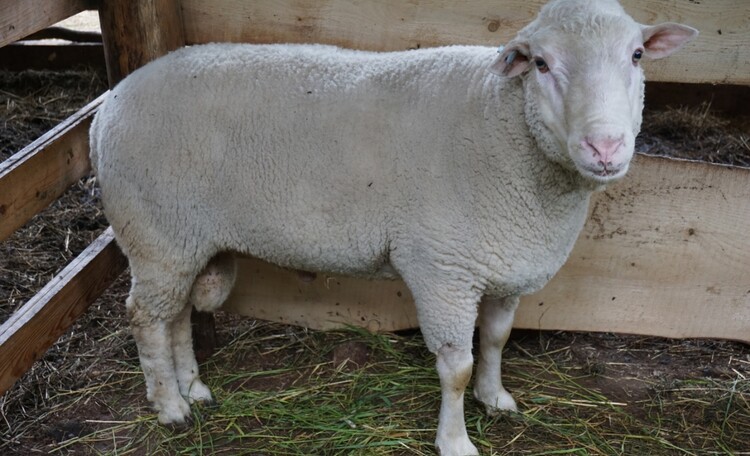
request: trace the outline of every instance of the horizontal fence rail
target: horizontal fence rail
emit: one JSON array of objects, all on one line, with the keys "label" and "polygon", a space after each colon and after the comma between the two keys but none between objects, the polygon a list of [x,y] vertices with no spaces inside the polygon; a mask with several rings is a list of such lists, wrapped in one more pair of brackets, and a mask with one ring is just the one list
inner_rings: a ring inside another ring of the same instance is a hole
[{"label": "horizontal fence rail", "polygon": [[106,95],[102,95],[29,145],[0,164],[0,241],[5,239],[39,212],[59,197],[64,191],[90,171],[88,135],[88,130],[94,114]]},{"label": "horizontal fence rail", "polygon": [[116,245],[111,228],[106,231],[55,277],[38,293],[11,316],[0,328],[0,394],[4,393],[19,378],[71,327],[76,320],[116,278],[126,268],[127,260]]},{"label": "horizontal fence rail", "polygon": [[0,47],[14,42],[85,10],[96,9],[97,2],[93,0],[2,0],[0,4]]},{"label": "horizontal fence rail", "polygon": [[[4,392],[39,359],[126,267],[127,260],[117,247],[110,227],[30,300],[8,318],[0,327],[0,395]],[[38,139],[0,164],[0,240],[4,239],[59,197],[67,188],[90,172],[88,131],[94,115],[106,94],[93,101]]]},{"label": "horizontal fence rail", "polygon": [[[240,2],[233,0],[181,0],[185,37],[188,44],[213,42],[294,43],[324,43],[359,49],[386,51],[457,44],[477,44],[495,46],[507,43],[519,29],[532,20],[547,0],[424,0],[414,1],[392,0],[260,0]],[[747,0],[676,1],[658,2],[651,0],[621,0],[622,5],[635,20],[650,24],[669,21],[685,23],[700,30],[702,34],[682,51],[667,59],[654,63],[644,62],[648,80],[699,83],[750,84],[750,11]]]}]

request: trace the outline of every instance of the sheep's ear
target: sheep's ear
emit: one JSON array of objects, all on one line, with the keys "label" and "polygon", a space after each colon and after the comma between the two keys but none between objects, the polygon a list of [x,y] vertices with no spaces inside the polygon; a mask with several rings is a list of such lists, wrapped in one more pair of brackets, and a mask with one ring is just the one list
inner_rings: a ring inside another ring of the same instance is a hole
[{"label": "sheep's ear", "polygon": [[529,49],[527,44],[515,41],[512,41],[507,45],[498,50],[499,55],[491,65],[488,71],[501,76],[510,77],[514,77],[521,74],[529,68]]},{"label": "sheep's ear", "polygon": [[659,25],[649,26],[642,26],[643,40],[647,58],[658,59],[666,57],[675,52],[698,35],[698,30],[685,25],[674,23],[664,23]]}]

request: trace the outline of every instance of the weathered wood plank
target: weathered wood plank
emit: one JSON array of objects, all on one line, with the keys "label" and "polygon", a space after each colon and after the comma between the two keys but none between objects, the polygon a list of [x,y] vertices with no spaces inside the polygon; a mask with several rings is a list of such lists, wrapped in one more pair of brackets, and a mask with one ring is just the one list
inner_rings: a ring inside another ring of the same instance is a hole
[{"label": "weathered wood plank", "polygon": [[[750,341],[750,238],[746,235],[750,217],[750,170],[648,157],[638,156],[625,180],[596,195],[592,202],[589,220],[565,266],[541,292],[523,299],[516,320],[516,327],[551,330],[606,331],[674,337],[706,337]],[[251,258],[242,258],[236,288],[225,306],[229,310],[253,317],[324,329],[339,327],[343,324],[362,326],[372,330],[394,330],[415,327],[417,322],[411,297],[403,282],[369,281],[319,275],[312,281]]]},{"label": "weathered wood plank", "polygon": [[76,43],[102,43],[101,33],[93,31],[81,31],[58,26],[54,26],[52,27],[48,27],[25,37],[23,41],[44,40],[48,40],[52,39],[61,40],[65,40]]},{"label": "weathered wood plank", "polygon": [[10,388],[16,380],[26,372],[37,359],[41,358],[46,351],[75,321],[126,267],[127,261],[115,243],[111,228],[106,231],[37,294],[0,326],[0,395]]},{"label": "weathered wood plank", "polygon": [[611,331],[674,337],[706,337],[750,341],[750,239],[747,235],[750,218],[750,169],[733,168],[694,162],[676,161],[640,156],[632,173],[625,181],[598,195],[591,207],[589,220],[567,264],[546,288],[523,302],[516,325],[525,328],[562,329],[592,331]]},{"label": "weathered wood plank", "polygon": [[50,26],[58,22],[87,9],[95,9],[95,2],[91,0],[10,0],[0,2],[0,47],[21,39],[33,33]]},{"label": "weathered wood plank", "polygon": [[[260,0],[256,1],[218,0],[210,2],[199,0],[182,0],[187,44],[225,41],[262,43],[281,42],[316,42],[370,50],[400,50],[450,44],[477,44],[497,46],[510,40],[518,30],[532,19],[546,0],[476,0],[461,2],[450,0],[425,0],[404,2],[400,0],[333,0],[319,1],[297,0]],[[746,0],[679,1],[655,2],[648,0],[622,0],[624,7],[635,19],[645,23],[679,21],[698,28],[703,33],[686,50],[654,65],[646,64],[648,79],[659,81],[750,84],[750,10]]]},{"label": "weathered wood plank", "polygon": [[333,329],[348,325],[360,326],[372,331],[387,331],[414,328],[418,326],[413,300],[408,289],[402,281],[372,281],[322,274],[317,274],[313,281],[310,274],[299,274],[295,271],[283,269],[251,257],[239,257],[237,279],[233,290],[222,309],[255,318],[320,329]]},{"label": "weathered wood plank", "polygon": [[0,164],[0,240],[7,238],[10,234],[55,200],[73,183],[90,171],[88,139],[88,129],[94,114],[104,95],[98,98],[26,147]]},{"label": "weathered wood plank", "polygon": [[129,73],[152,60],[184,45],[185,41],[180,7],[176,0],[133,1],[129,0],[102,0],[99,13],[110,87],[112,87]]}]

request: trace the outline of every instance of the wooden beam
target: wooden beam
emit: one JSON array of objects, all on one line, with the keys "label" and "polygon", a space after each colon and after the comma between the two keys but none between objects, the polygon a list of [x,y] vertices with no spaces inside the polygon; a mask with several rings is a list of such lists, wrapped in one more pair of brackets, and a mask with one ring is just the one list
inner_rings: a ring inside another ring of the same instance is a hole
[{"label": "wooden beam", "polygon": [[125,268],[128,263],[115,243],[111,228],[106,231],[37,294],[0,326],[0,395],[8,390],[46,351],[75,321],[96,299]]},{"label": "wooden beam", "polygon": [[[234,0],[183,0],[182,4],[187,44],[215,42],[275,43],[279,42],[324,43],[352,48],[382,51],[401,50],[451,44],[477,44],[495,46],[508,42],[519,29],[532,20],[546,0],[474,0],[458,2],[451,0],[420,0],[416,1],[388,0],[369,1],[355,0],[261,0],[241,2]],[[750,84],[750,19],[747,0],[731,0],[654,2],[650,0],[622,0],[623,7],[637,20],[647,24],[668,21],[684,22],[701,30],[701,36],[679,53],[665,60],[645,64],[649,80],[698,83]]]},{"label": "wooden beam", "polygon": [[0,2],[0,47],[16,41],[87,9],[95,9],[95,2],[91,0],[9,0]]},{"label": "wooden beam", "polygon": [[93,31],[82,31],[71,29],[64,27],[54,26],[52,27],[48,27],[25,37],[23,41],[42,40],[48,40],[52,39],[61,40],[65,40],[76,43],[102,43],[101,33]]},{"label": "wooden beam", "polygon": [[112,87],[128,74],[152,60],[184,45],[185,41],[180,7],[176,0],[133,1],[129,0],[102,0],[99,11],[101,27],[110,85]]},{"label": "wooden beam", "polygon": [[[539,293],[523,298],[514,327],[531,329],[617,332],[672,337],[702,337],[750,341],[750,239],[747,235],[750,207],[748,192],[750,170],[638,155],[626,179],[593,197],[589,219],[567,263],[552,281]],[[241,258],[236,287],[225,306],[228,310],[252,317],[323,329],[354,325],[374,330],[399,330],[417,326],[416,314],[409,291],[401,281],[369,281],[318,274],[314,280],[251,258]]]},{"label": "wooden beam", "polygon": [[90,169],[88,139],[88,130],[94,113],[103,99],[104,94],[26,147],[0,164],[0,240],[7,238],[10,234],[59,197],[69,186],[88,173]]}]

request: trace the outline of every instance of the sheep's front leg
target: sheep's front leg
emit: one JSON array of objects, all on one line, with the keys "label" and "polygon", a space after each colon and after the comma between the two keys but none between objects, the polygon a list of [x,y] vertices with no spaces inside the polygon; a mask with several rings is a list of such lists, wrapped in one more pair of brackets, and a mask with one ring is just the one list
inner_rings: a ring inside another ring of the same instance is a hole
[{"label": "sheep's front leg", "polygon": [[515,311],[519,302],[518,296],[514,296],[503,299],[485,297],[480,303],[479,316],[480,340],[480,353],[474,390],[474,394],[477,399],[485,404],[488,414],[493,415],[502,410],[516,411],[517,409],[515,401],[502,385],[501,376],[501,366],[502,350],[509,336],[513,323]]},{"label": "sheep's front leg", "polygon": [[469,438],[466,430],[464,414],[464,393],[472,375],[473,359],[470,347],[455,348],[445,344],[437,353],[437,371],[440,379],[441,391],[441,403],[436,442],[439,451],[442,456],[456,456],[477,455],[478,451]]},{"label": "sheep's front leg", "polygon": [[191,403],[199,402],[204,403],[212,403],[213,399],[209,388],[200,380],[198,366],[194,353],[192,342],[192,332],[190,316],[191,316],[192,307],[189,303],[172,323],[172,341],[171,345],[174,358],[174,366],[180,394]]},{"label": "sheep's front leg", "polygon": [[470,276],[458,268],[445,270],[441,267],[418,269],[412,269],[408,263],[406,268],[400,268],[394,264],[409,287],[414,297],[420,327],[428,349],[437,355],[436,365],[441,387],[441,402],[437,432],[435,443],[439,453],[443,456],[455,456],[478,455],[478,451],[470,440],[465,426],[464,411],[464,393],[471,377],[473,364],[472,349],[472,341],[477,315],[477,304],[481,296],[478,287],[474,287]]}]

